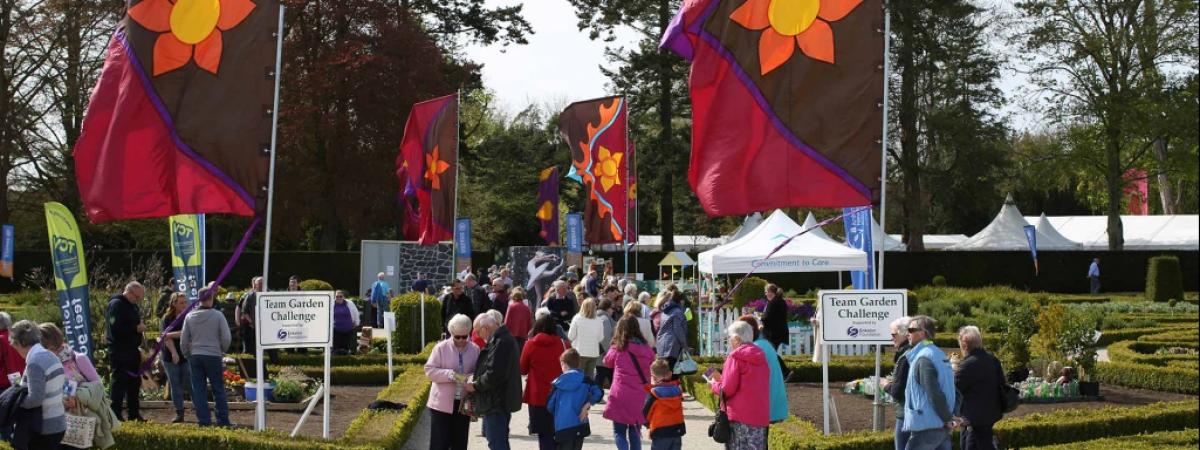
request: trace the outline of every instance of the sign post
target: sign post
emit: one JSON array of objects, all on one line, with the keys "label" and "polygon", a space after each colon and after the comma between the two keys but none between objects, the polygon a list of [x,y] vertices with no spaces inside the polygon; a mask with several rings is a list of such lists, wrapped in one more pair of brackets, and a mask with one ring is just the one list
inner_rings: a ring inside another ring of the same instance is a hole
[{"label": "sign post", "polygon": [[389,311],[384,313],[384,328],[387,335],[387,357],[388,379],[388,384],[391,384],[394,379],[395,379],[393,371],[393,333],[395,332],[396,324],[396,317],[394,312]]},{"label": "sign post", "polygon": [[263,374],[257,382],[257,411],[265,411],[265,393],[266,377],[262,367],[263,349],[322,347],[325,351],[324,361],[323,400],[323,438],[329,439],[330,387],[330,368],[331,362],[334,291],[279,291],[258,293],[256,304],[257,335],[256,362],[258,373]]},{"label": "sign post", "polygon": [[[881,407],[878,403],[878,386],[880,367],[879,346],[891,343],[890,332],[890,322],[907,314],[907,290],[897,289],[879,290],[824,290],[819,292],[821,335],[823,344],[827,347],[831,344],[864,344],[877,346],[876,365],[876,408]],[[824,434],[829,436],[829,399],[828,360],[829,348],[823,348],[822,369],[823,387]]]}]

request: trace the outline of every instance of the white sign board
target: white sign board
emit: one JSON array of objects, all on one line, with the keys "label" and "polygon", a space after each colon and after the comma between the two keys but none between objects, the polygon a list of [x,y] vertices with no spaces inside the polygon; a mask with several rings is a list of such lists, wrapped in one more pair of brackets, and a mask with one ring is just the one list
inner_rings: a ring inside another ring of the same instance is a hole
[{"label": "white sign board", "polygon": [[386,332],[391,333],[396,330],[396,317],[394,312],[389,311],[384,313],[384,327]]},{"label": "white sign board", "polygon": [[261,292],[257,294],[256,312],[258,343],[262,348],[283,348],[326,347],[331,345],[334,293],[326,291],[279,291],[277,292]]},{"label": "white sign board", "polygon": [[906,315],[907,301],[907,290],[885,289],[881,290],[824,290],[819,292],[821,335],[825,343],[884,344],[891,344],[890,323],[895,320]]}]

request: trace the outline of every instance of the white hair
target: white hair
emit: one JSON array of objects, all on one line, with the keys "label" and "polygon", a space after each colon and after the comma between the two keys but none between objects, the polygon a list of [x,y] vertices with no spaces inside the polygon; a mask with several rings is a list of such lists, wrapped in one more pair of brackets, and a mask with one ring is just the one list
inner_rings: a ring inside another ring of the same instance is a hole
[{"label": "white hair", "polygon": [[457,334],[461,335],[470,333],[472,325],[471,319],[467,316],[463,314],[457,314],[451,318],[446,328],[453,334]]},{"label": "white hair", "polygon": [[549,316],[553,313],[546,307],[541,307],[536,310],[535,315],[535,320],[538,320],[544,317]]},{"label": "white hair", "polygon": [[742,343],[753,343],[753,329],[749,324],[743,321],[734,321],[728,328],[727,332],[729,336],[737,336]]},{"label": "white hair", "polygon": [[136,281],[132,281],[125,285],[124,289],[124,293],[131,293],[137,290],[145,290],[142,284]]},{"label": "white hair", "polygon": [[0,312],[0,331],[7,330],[12,326],[12,319],[10,314],[6,312]]},{"label": "white hair", "polygon": [[474,325],[476,328],[483,327],[497,327],[499,324],[493,316],[489,314],[481,314],[476,317],[474,321]]},{"label": "white hair", "polygon": [[565,287],[567,286],[567,282],[562,280],[556,280],[552,283],[551,288],[553,289],[557,289],[561,287]]},{"label": "white hair", "polygon": [[651,294],[647,292],[641,292],[637,297],[637,301],[643,304],[648,304],[651,297]]},{"label": "white hair", "polygon": [[497,325],[503,323],[503,316],[498,310],[492,309],[483,313],[492,317],[495,321]]},{"label": "white hair", "polygon": [[905,337],[907,336],[907,327],[912,318],[905,316],[895,320],[890,323],[890,330],[898,336]]},{"label": "white hair", "polygon": [[980,329],[975,326],[968,325],[959,329],[959,339],[965,343],[967,350],[971,350],[978,349],[983,347],[983,340]]},{"label": "white hair", "polygon": [[626,296],[633,297],[637,297],[637,284],[630,282],[625,284],[623,288],[623,292]]}]

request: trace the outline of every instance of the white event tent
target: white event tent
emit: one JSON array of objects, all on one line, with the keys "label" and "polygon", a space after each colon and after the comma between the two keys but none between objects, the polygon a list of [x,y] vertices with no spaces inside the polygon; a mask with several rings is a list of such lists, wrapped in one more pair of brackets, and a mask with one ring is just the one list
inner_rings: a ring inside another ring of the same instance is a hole
[{"label": "white event tent", "polygon": [[742,237],[708,251],[700,253],[698,263],[700,271],[707,274],[744,274],[753,271],[760,273],[805,272],[830,272],[866,270],[867,255],[861,251],[821,237],[809,231],[793,240],[767,261],[762,260],[783,241],[805,229],[789,218],[782,210],[776,210],[760,224]]},{"label": "white event tent", "polygon": [[[1200,250],[1200,215],[1121,215],[1125,250]],[[1066,238],[1082,244],[1082,250],[1108,250],[1107,224],[1107,216],[1051,216],[1047,217],[1043,215],[1042,219],[1055,228]],[[1035,220],[1032,216],[1026,220]]]},{"label": "white event tent", "polygon": [[[810,211],[801,226],[801,229],[808,229],[816,226],[818,222]],[[836,242],[828,234],[823,231],[823,229],[818,227],[811,230],[808,234],[812,234],[832,242]]]},{"label": "white event tent", "polygon": [[[1024,230],[1025,225],[1030,225],[1021,214],[1010,194],[1006,199],[1000,211],[990,224],[978,233],[959,243],[946,248],[947,251],[1013,251],[1028,250],[1029,246]],[[1052,235],[1044,233],[1039,230],[1036,234],[1038,250],[1056,251],[1061,250],[1080,250],[1082,245],[1056,234]]]}]

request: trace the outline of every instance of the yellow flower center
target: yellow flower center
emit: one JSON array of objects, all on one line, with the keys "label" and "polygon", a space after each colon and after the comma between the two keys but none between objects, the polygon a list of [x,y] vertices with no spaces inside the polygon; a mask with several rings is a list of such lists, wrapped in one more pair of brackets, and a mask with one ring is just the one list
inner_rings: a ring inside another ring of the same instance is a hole
[{"label": "yellow flower center", "polygon": [[207,38],[214,30],[220,16],[220,0],[177,0],[171,12],[170,21],[172,34],[181,41],[187,44],[196,44]]},{"label": "yellow flower center", "polygon": [[781,35],[790,36],[798,35],[808,29],[817,17],[820,7],[820,0],[772,0],[768,8],[768,18],[773,29]]}]

